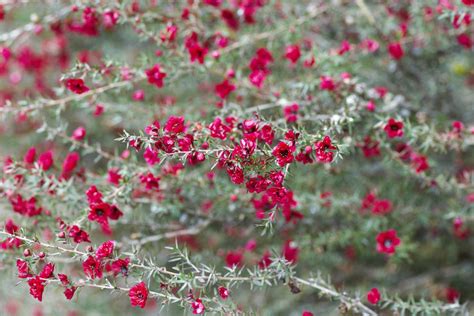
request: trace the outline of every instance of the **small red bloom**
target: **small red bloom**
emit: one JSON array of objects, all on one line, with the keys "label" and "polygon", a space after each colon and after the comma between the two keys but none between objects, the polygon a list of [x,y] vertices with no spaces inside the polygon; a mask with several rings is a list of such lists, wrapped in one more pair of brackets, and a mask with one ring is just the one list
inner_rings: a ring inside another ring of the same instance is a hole
[{"label": "small red bloom", "polygon": [[218,288],[219,294],[221,298],[225,300],[226,299],[228,298],[229,294],[229,290],[226,288],[221,286],[221,287]]},{"label": "small red bloom", "polygon": [[132,306],[137,306],[143,309],[145,306],[147,301],[148,295],[148,290],[144,282],[141,282],[130,288],[129,292],[130,302]]},{"label": "small red bloom", "polygon": [[38,159],[38,163],[41,168],[45,171],[49,170],[52,166],[54,162],[53,160],[53,156],[52,151],[49,150],[41,154]]},{"label": "small red bloom", "polygon": [[27,278],[32,276],[31,272],[30,274],[30,269],[27,261],[21,260],[22,259],[17,259],[16,264],[18,272],[18,277],[21,278]]},{"label": "small red bloom", "polygon": [[404,126],[403,122],[399,121],[394,120],[396,119],[390,118],[384,128],[384,130],[389,138],[402,137],[404,134],[403,128]]},{"label": "small red bloom", "polygon": [[162,71],[159,64],[155,64],[152,68],[145,70],[145,73],[147,77],[149,83],[154,85],[159,88],[163,87],[163,81],[167,76],[166,72],[162,72]]},{"label": "small red bloom", "polygon": [[101,263],[93,257],[89,256],[83,263],[83,270],[86,276],[92,279],[98,278],[98,279],[102,278],[102,271],[103,267]]},{"label": "small red bloom", "polygon": [[38,276],[35,277],[28,280],[28,284],[30,288],[30,294],[39,301],[41,302],[42,300],[42,296],[44,291],[45,285],[45,281],[41,280],[42,279]]},{"label": "small red bloom", "polygon": [[81,94],[86,92],[90,90],[85,84],[83,80],[78,78],[76,79],[67,79],[65,82],[66,88],[72,92],[76,94]]},{"label": "small red bloom", "polygon": [[260,269],[266,269],[272,263],[270,251],[266,251],[263,255],[261,259],[259,260],[258,265]]},{"label": "small red bloom", "polygon": [[75,243],[88,242],[90,243],[92,241],[90,241],[88,233],[80,228],[79,226],[75,225],[74,225],[68,228],[68,236],[72,238]]},{"label": "small red bloom", "polygon": [[222,99],[226,99],[229,94],[236,89],[235,85],[231,84],[228,79],[225,79],[224,81],[218,84],[216,84],[215,89],[215,93]]},{"label": "small red bloom", "polygon": [[61,173],[62,178],[69,178],[72,172],[76,167],[78,163],[80,158],[78,153],[76,152],[70,152],[66,157],[63,163],[62,170],[62,175]]},{"label": "small red bloom", "polygon": [[43,279],[47,279],[53,277],[54,275],[54,271],[55,265],[52,263],[47,263],[43,268],[39,275],[39,277]]},{"label": "small red bloom", "polygon": [[368,158],[375,157],[380,155],[380,144],[377,140],[372,140],[370,136],[366,136],[365,138],[364,136],[364,142],[361,146],[360,144],[359,146],[362,150],[365,157]]},{"label": "small red bloom", "polygon": [[388,46],[388,51],[392,58],[396,60],[400,60],[404,55],[404,51],[400,43],[398,42],[393,42],[395,43],[390,43]]},{"label": "small red bloom", "polygon": [[36,156],[36,148],[34,147],[30,147],[26,153],[24,157],[24,162],[27,164],[33,164],[35,160]]},{"label": "small red bloom", "polygon": [[304,310],[306,311],[303,311],[301,316],[314,316],[312,312],[308,311]]},{"label": "small red bloom", "polygon": [[121,275],[126,276],[128,275],[128,268],[130,261],[129,257],[125,259],[118,259],[114,261],[110,264],[106,265],[106,271],[111,272],[116,276],[119,274],[123,274]]},{"label": "small red bloom", "polygon": [[446,287],[445,293],[446,299],[449,303],[453,303],[459,300],[460,296],[460,295],[459,291],[454,288],[450,287],[448,287],[447,289]]},{"label": "small red bloom", "polygon": [[467,49],[471,49],[473,45],[473,41],[469,35],[465,33],[464,33],[457,36],[457,40],[460,45]]},{"label": "small red bloom", "polygon": [[287,58],[290,62],[294,64],[297,62],[301,55],[300,48],[298,45],[289,45],[291,46],[287,46],[285,50],[285,58]]},{"label": "small red bloom", "polygon": [[381,295],[380,294],[379,290],[376,288],[372,288],[367,294],[367,299],[369,302],[370,303],[374,305],[378,303],[380,300]]},{"label": "small red bloom", "polygon": [[377,251],[380,253],[385,253],[391,255],[395,253],[396,249],[396,247],[400,245],[400,240],[397,236],[397,233],[395,229],[391,229],[386,231],[385,231],[378,234],[376,238],[377,246]]},{"label": "small red bloom", "polygon": [[229,267],[237,266],[241,266],[243,257],[242,251],[238,250],[234,251],[228,251],[226,255],[225,262],[226,260],[226,265]]},{"label": "small red bloom", "polygon": [[320,79],[320,89],[323,90],[334,91],[336,87],[336,86],[333,80],[330,76],[321,76]]},{"label": "small red bloom", "polygon": [[149,166],[152,166],[160,162],[158,151],[152,148],[148,147],[147,147],[144,152],[143,157],[146,162]]},{"label": "small red bloom", "polygon": [[327,150],[336,150],[337,148],[333,145],[331,140],[329,136],[325,136],[322,141],[319,141],[315,143],[315,151],[316,157],[319,161],[324,163],[328,163],[332,162],[334,157],[334,153]]},{"label": "small red bloom", "polygon": [[221,12],[221,17],[224,21],[228,27],[234,30],[238,30],[239,28],[239,20],[237,15],[232,12],[232,11],[227,9],[223,9]]},{"label": "small red bloom", "polygon": [[283,107],[283,113],[288,124],[289,123],[296,122],[298,118],[299,105],[295,103],[294,104]]},{"label": "small red bloom", "polygon": [[167,121],[164,127],[164,131],[168,132],[166,133],[171,133],[176,134],[184,132],[186,128],[184,124],[184,117],[182,117],[170,116]]},{"label": "small red bloom", "polygon": [[145,184],[145,188],[148,190],[157,190],[159,189],[159,185],[160,177],[156,177],[150,172],[146,173],[148,174],[142,175],[141,174],[140,179],[141,183]]},{"label": "small red bloom", "polygon": [[205,307],[201,300],[201,299],[197,298],[199,299],[195,299],[191,304],[191,306],[193,310],[193,314],[203,314],[205,309]]},{"label": "small red bloom", "polygon": [[290,146],[284,142],[280,142],[273,150],[272,153],[275,158],[276,158],[278,166],[282,167],[290,163],[294,160],[294,158],[293,154],[295,150],[295,146]]},{"label": "small red bloom", "polygon": [[110,204],[102,202],[98,202],[100,203],[95,203],[90,205],[90,210],[88,215],[88,219],[91,221],[95,221],[99,223],[99,224],[103,224],[108,223],[108,219],[110,212]]},{"label": "small red bloom", "polygon": [[75,293],[76,289],[76,287],[74,286],[69,287],[71,288],[67,288],[64,290],[64,294],[66,298],[66,299],[71,300],[73,297]]},{"label": "small red bloom", "polygon": [[105,242],[97,248],[96,253],[96,259],[100,261],[101,260],[103,259],[111,256],[113,252],[114,248],[114,242],[109,240]]},{"label": "small red bloom", "polygon": [[228,125],[223,124],[221,118],[217,117],[209,126],[210,133],[211,137],[216,138],[218,138],[224,140],[226,139],[228,134],[231,130],[231,127],[227,126]]},{"label": "small red bloom", "polygon": [[297,247],[296,243],[291,240],[287,240],[284,245],[283,248],[283,255],[287,261],[291,262],[292,263],[296,263],[296,262],[298,259],[299,252],[299,248]]},{"label": "small red bloom", "polygon": [[421,173],[425,171],[430,167],[426,156],[419,154],[413,153],[411,156],[411,164],[416,173]]}]

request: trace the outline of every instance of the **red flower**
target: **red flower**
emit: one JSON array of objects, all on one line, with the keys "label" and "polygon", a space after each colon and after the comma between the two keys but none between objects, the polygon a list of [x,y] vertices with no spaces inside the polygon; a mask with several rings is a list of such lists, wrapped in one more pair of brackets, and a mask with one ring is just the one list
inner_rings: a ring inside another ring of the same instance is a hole
[{"label": "red flower", "polygon": [[229,267],[237,266],[241,266],[243,257],[242,251],[238,250],[234,251],[228,251],[226,255],[225,262],[226,260],[226,265]]},{"label": "red flower", "polygon": [[471,49],[473,45],[473,41],[469,35],[465,33],[464,33],[457,36],[457,40],[460,45],[467,49]]},{"label": "red flower", "polygon": [[54,162],[53,160],[53,156],[52,151],[46,151],[39,156],[38,161],[39,166],[45,171],[49,170],[52,166]]},{"label": "red flower", "polygon": [[400,43],[398,42],[393,42],[395,43],[390,43],[388,46],[388,51],[392,58],[396,60],[400,60],[404,55],[404,51]]},{"label": "red flower", "polygon": [[287,240],[284,245],[283,248],[283,255],[287,261],[291,262],[292,263],[296,263],[296,262],[298,259],[299,252],[299,248],[297,247],[296,243],[291,240]]},{"label": "red flower", "polygon": [[294,158],[293,154],[295,150],[295,146],[290,146],[284,142],[281,142],[273,149],[272,154],[276,159],[279,166],[282,167],[290,163],[294,160]]},{"label": "red flower", "polygon": [[218,291],[221,298],[225,300],[226,299],[228,298],[229,294],[229,290],[226,288],[221,286],[221,287],[218,288]]},{"label": "red flower", "polygon": [[111,272],[116,276],[121,273],[124,277],[128,275],[128,266],[130,262],[130,261],[129,257],[125,259],[118,259],[114,261],[110,264],[106,265],[106,271]]},{"label": "red flower", "polygon": [[207,54],[208,50],[206,47],[202,47],[199,43],[198,41],[198,37],[197,33],[193,32],[185,41],[185,46],[188,50],[188,51],[190,58],[191,63],[192,63],[197,60],[200,64],[204,64],[204,59]]},{"label": "red flower", "polygon": [[96,259],[100,261],[103,259],[111,256],[113,252],[114,248],[114,242],[109,240],[105,242],[97,248],[96,253]]},{"label": "red flower", "polygon": [[197,298],[199,299],[194,299],[196,300],[191,303],[191,306],[193,310],[193,314],[203,314],[205,310],[205,307],[201,300],[201,299]]},{"label": "red flower", "polygon": [[147,147],[144,152],[143,157],[147,164],[151,166],[155,165],[155,164],[160,162],[159,154],[158,151],[153,149],[154,148]]},{"label": "red flower", "polygon": [[159,64],[155,64],[153,67],[146,70],[145,71],[149,83],[154,85],[159,88],[163,87],[163,79],[167,77],[167,74],[164,72],[162,72]]},{"label": "red flower", "polygon": [[219,7],[221,5],[222,1],[223,0],[204,0],[203,3],[209,5],[216,7]]},{"label": "red flower", "polygon": [[404,134],[403,128],[404,126],[403,122],[399,121],[394,120],[396,119],[390,118],[384,128],[384,130],[389,138],[402,137]]},{"label": "red flower", "polygon": [[416,173],[420,173],[426,171],[428,168],[429,170],[429,164],[426,156],[419,154],[413,153],[411,157],[411,164],[413,168],[414,170],[415,168]]},{"label": "red flower", "polygon": [[27,164],[33,164],[35,160],[36,156],[36,148],[34,147],[30,147],[26,153],[24,157],[24,162]]},{"label": "red flower", "polygon": [[236,89],[235,85],[231,84],[228,79],[225,79],[224,81],[218,84],[216,84],[215,89],[215,93],[222,99],[226,99],[229,94]]},{"label": "red flower", "polygon": [[301,316],[314,316],[312,312],[308,311],[304,310],[306,311],[303,311]]},{"label": "red flower", "polygon": [[289,45],[291,46],[287,46],[285,50],[285,58],[287,58],[293,64],[297,62],[301,55],[299,46],[297,45]]},{"label": "red flower", "polygon": [[75,225],[74,225],[68,228],[68,236],[72,238],[75,243],[88,242],[90,243],[92,241],[90,241],[88,233],[80,228],[79,226]]},{"label": "red flower", "polygon": [[93,257],[92,256],[88,256],[88,257],[83,263],[83,270],[86,276],[92,279],[98,278],[98,279],[102,278],[102,268],[103,268],[100,262]]},{"label": "red flower", "polygon": [[459,290],[458,292],[455,288],[449,287],[447,289],[446,287],[445,293],[446,299],[449,303],[453,303],[459,300],[460,296]]},{"label": "red flower", "polygon": [[320,89],[323,90],[334,91],[336,87],[336,86],[333,80],[330,76],[321,76],[320,79]]},{"label": "red flower", "polygon": [[227,126],[228,125],[223,124],[221,118],[217,117],[209,126],[210,133],[211,137],[216,138],[218,138],[224,140],[226,139],[228,134],[231,130],[231,127]]},{"label": "red flower", "polygon": [[270,251],[266,251],[263,255],[261,259],[259,260],[258,265],[260,269],[264,269],[268,267],[272,263]]},{"label": "red flower", "polygon": [[52,263],[47,263],[43,268],[39,275],[39,277],[43,279],[47,279],[53,277],[54,275],[54,271],[55,265]]},{"label": "red flower", "polygon": [[130,288],[129,292],[130,302],[132,306],[137,306],[141,308],[145,307],[148,296],[148,290],[144,282],[141,282]]},{"label": "red flower", "polygon": [[267,124],[260,129],[258,138],[262,140],[269,145],[271,145],[273,141],[275,133],[272,128],[271,125]]},{"label": "red flower", "polygon": [[83,79],[78,78],[76,79],[67,79],[65,82],[66,88],[72,92],[76,94],[81,94],[86,92],[90,90],[85,84],[83,80]]},{"label": "red flower", "polygon": [[225,9],[221,11],[221,17],[230,29],[237,30],[239,29],[239,20],[237,16],[231,10]]},{"label": "red flower", "polygon": [[186,129],[184,123],[184,117],[182,117],[170,116],[167,121],[164,127],[164,131],[175,134],[181,133],[185,131]]},{"label": "red flower", "polygon": [[99,203],[95,203],[90,205],[90,210],[88,215],[88,219],[91,221],[95,221],[99,223],[100,224],[104,224],[108,223],[108,219],[110,212],[110,206],[108,203],[100,202]]},{"label": "red flower", "polygon": [[380,253],[385,253],[391,255],[395,253],[396,249],[396,247],[400,245],[400,240],[397,236],[397,233],[395,229],[391,229],[386,231],[385,231],[378,234],[376,238],[377,246],[377,251]]},{"label": "red flower", "polygon": [[16,264],[18,272],[18,277],[21,278],[27,278],[33,276],[31,275],[29,267],[28,262],[20,259],[17,259]]},{"label": "red flower", "polygon": [[380,294],[379,290],[376,288],[372,288],[367,294],[367,299],[369,302],[370,303],[374,305],[378,303],[380,300],[381,295]]},{"label": "red flower", "polygon": [[325,136],[322,141],[319,141],[315,143],[315,151],[316,157],[319,161],[324,163],[328,163],[332,162],[334,157],[334,153],[327,150],[336,150],[337,148],[333,145],[331,140],[329,136]]},{"label": "red flower", "polygon": [[44,286],[45,281],[41,280],[42,279],[38,276],[35,277],[28,280],[28,284],[30,288],[30,294],[39,301],[41,302],[42,301],[42,297],[44,290],[45,284]]},{"label": "red flower", "polygon": [[242,184],[244,181],[244,174],[242,168],[234,164],[230,164],[226,169],[227,172],[231,180],[234,184]]},{"label": "red flower", "polygon": [[76,287],[74,286],[69,287],[71,288],[67,288],[64,290],[64,294],[67,299],[70,300],[72,299],[75,293],[76,289]]},{"label": "red flower", "polygon": [[372,140],[370,136],[366,136],[365,138],[364,136],[364,143],[361,145],[359,145],[362,150],[365,157],[368,158],[375,157],[380,155],[380,144],[377,140]]},{"label": "red flower", "polygon": [[80,158],[78,153],[76,152],[70,152],[66,157],[63,163],[61,177],[64,178],[69,178],[72,172],[76,167],[78,163]]},{"label": "red flower", "polygon": [[102,194],[97,188],[95,185],[93,185],[89,187],[86,192],[87,198],[89,203],[98,203],[102,202]]},{"label": "red flower", "polygon": [[298,118],[299,105],[295,103],[295,104],[290,105],[283,107],[283,111],[285,118],[288,124],[289,123],[296,122]]},{"label": "red flower", "polygon": [[383,200],[376,200],[374,203],[372,210],[372,214],[376,214],[383,215],[391,212],[392,208],[392,202],[386,199],[381,199]]}]

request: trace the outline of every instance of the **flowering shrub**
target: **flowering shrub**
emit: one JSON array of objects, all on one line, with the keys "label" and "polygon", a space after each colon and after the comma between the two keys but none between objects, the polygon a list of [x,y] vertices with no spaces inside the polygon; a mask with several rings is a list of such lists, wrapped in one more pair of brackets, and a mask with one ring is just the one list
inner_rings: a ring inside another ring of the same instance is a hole
[{"label": "flowering shrub", "polygon": [[279,1],[275,0],[99,1],[23,1],[9,0],[0,3],[0,154],[4,160],[0,182],[0,256],[1,268],[0,306],[2,315],[84,315],[179,314],[206,314],[325,315],[333,314],[368,315],[467,315],[472,308],[474,268],[474,240],[472,236],[474,217],[474,91],[473,24],[474,1],[460,0],[418,1]]}]

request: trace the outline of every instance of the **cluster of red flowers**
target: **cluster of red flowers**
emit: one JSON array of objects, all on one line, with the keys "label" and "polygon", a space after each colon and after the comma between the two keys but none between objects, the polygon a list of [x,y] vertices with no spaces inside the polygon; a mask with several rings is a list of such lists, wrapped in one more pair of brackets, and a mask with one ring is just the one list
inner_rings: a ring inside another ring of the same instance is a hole
[{"label": "cluster of red flowers", "polygon": [[[182,186],[194,180],[193,170],[202,171],[199,166],[213,165],[200,182],[213,189],[217,195],[225,195],[215,176],[222,172],[226,183],[233,185],[224,200],[234,208],[249,209],[250,221],[272,225],[277,222],[281,231],[278,247],[283,262],[291,268],[304,256],[304,248],[293,228],[305,227],[314,213],[312,207],[328,216],[339,215],[337,195],[326,183],[348,170],[336,163],[344,153],[357,149],[367,158],[380,157],[383,149],[392,154],[391,158],[420,178],[427,178],[435,188],[438,178],[432,177],[428,155],[431,142],[419,147],[420,131],[412,126],[414,116],[409,107],[396,113],[393,109],[399,100],[384,86],[367,87],[339,65],[368,55],[372,57],[383,56],[382,64],[401,72],[424,45],[422,34],[414,34],[410,13],[397,5],[385,6],[387,15],[395,18],[395,27],[375,40],[360,34],[338,39],[327,53],[313,54],[313,41],[304,37],[281,43],[263,43],[279,32],[267,32],[235,41],[246,24],[254,24],[260,17],[255,14],[268,3],[263,0],[205,0],[189,2],[173,16],[165,10],[155,21],[165,21],[161,29],[148,33],[147,24],[155,15],[147,16],[139,1],[112,8],[73,6],[66,20],[59,19],[49,24],[53,38],[41,44],[39,53],[28,45],[0,47],[0,76],[17,88],[0,92],[0,109],[16,113],[16,121],[30,123],[29,129],[48,130],[49,117],[44,119],[44,126],[39,128],[35,115],[28,117],[29,112],[59,105],[56,116],[61,118],[66,102],[91,102],[93,116],[108,120],[103,110],[111,108],[105,99],[98,102],[101,94],[116,87],[132,87],[127,99],[146,113],[149,123],[139,135],[121,134],[128,147],[119,155],[112,155],[83,141],[99,133],[84,122],[74,125],[72,132],[52,133],[73,145],[60,161],[56,143],[45,142],[29,148],[19,162],[6,157],[0,193],[6,197],[14,213],[30,223],[32,232],[53,222],[57,241],[71,248],[49,246],[78,256],[86,280],[76,282],[69,276],[55,272],[56,266],[41,249],[45,244],[33,240],[31,250],[21,228],[11,219],[6,220],[0,249],[12,253],[25,246],[22,259],[16,261],[18,277],[28,283],[31,296],[41,302],[46,285],[54,283],[61,287],[69,301],[81,286],[116,278],[134,286],[111,288],[128,291],[131,306],[143,308],[159,293],[149,290],[153,282],[144,277],[130,281],[134,268],[142,267],[130,253],[120,253],[123,245],[109,239],[95,248],[90,244],[96,226],[111,239],[113,221],[129,225],[126,200],[140,205],[139,197],[155,206],[168,199],[186,209],[185,194],[196,195],[197,218],[212,221],[221,199],[186,191]],[[136,72],[132,66],[112,66],[93,51],[80,51],[77,68],[54,82],[65,87],[57,94],[45,83],[46,71],[56,63],[64,70],[69,64],[69,32],[88,37],[112,30],[120,22],[132,24],[134,31],[153,41],[154,55]],[[377,257],[404,256],[410,249],[410,234],[394,221],[404,201],[379,197],[389,195],[371,182],[368,193],[355,199],[358,221],[370,221],[371,254]],[[203,120],[188,121],[192,116],[177,110],[168,115],[165,108],[181,101],[177,96],[165,94],[180,74],[180,66],[187,71],[207,70],[214,65],[222,65],[208,81],[197,86],[218,107],[197,112]],[[452,12],[452,19],[440,28],[450,40],[472,52],[473,44],[471,13],[462,13],[448,0],[441,0],[435,7],[425,6],[421,19],[428,21]],[[241,268],[249,262],[259,274],[277,265],[267,245],[262,246],[254,239],[245,237],[248,242],[233,248],[218,249],[218,255],[229,269]],[[67,191],[82,187],[78,201],[87,203],[87,215],[75,220],[68,215],[52,216],[56,204],[50,204],[38,191],[60,200]],[[312,163],[327,174],[317,192],[299,196],[299,186],[293,185],[292,172],[298,167],[308,171]],[[461,121],[454,121],[446,131],[433,137],[433,142],[444,142],[460,155],[469,132]],[[457,214],[449,217],[448,236],[460,242],[470,237],[469,221]],[[181,298],[196,315],[211,310],[204,292],[194,289]],[[82,156],[93,152],[110,161],[104,167],[102,176],[84,168],[92,162]],[[38,95],[51,97],[19,111],[7,101],[20,99],[16,92],[26,97]],[[446,182],[462,189],[468,187],[472,171],[463,165],[455,180]],[[282,69],[297,77],[300,70],[310,78],[277,84]],[[367,301],[374,306],[384,300],[378,288],[371,288],[366,295]],[[251,48],[239,52],[241,60],[228,60],[222,56],[251,42]],[[228,300],[231,291],[226,287],[213,284],[217,299]],[[183,213],[169,225],[183,227],[192,215]],[[452,303],[461,296],[454,288],[447,288],[446,299]],[[35,88],[30,90],[20,85],[26,74],[34,79]],[[143,106],[149,100],[164,106],[153,110],[153,118]],[[176,240],[188,242],[191,249],[198,242],[188,232]],[[347,258],[355,260],[355,246],[344,244]],[[270,102],[269,106],[254,104],[248,109],[243,106],[247,100]],[[213,26],[226,28],[208,31],[203,21],[209,17]],[[176,294],[178,290],[162,281],[160,288]],[[285,16],[283,4],[276,3],[277,17]],[[43,26],[35,21],[35,35],[43,33]],[[111,129],[115,135],[123,126],[115,123]],[[416,118],[424,126],[424,113],[418,112]],[[5,8],[0,4],[0,22],[5,18]],[[474,5],[473,0],[461,0],[466,7]],[[474,202],[474,192],[467,196],[467,204]],[[330,106],[344,104],[338,113]],[[44,233],[50,241],[52,233],[48,227]],[[185,168],[192,176],[179,176]],[[175,188],[170,178],[181,180]],[[312,312],[304,310],[302,316],[312,316]],[[320,55],[331,62],[319,62]],[[325,241],[318,251],[326,251]],[[174,66],[174,58],[183,60]],[[60,99],[61,93],[72,94]],[[373,158],[367,164],[380,162]],[[296,20],[298,28],[304,21]],[[262,112],[251,112],[262,107]],[[170,62],[163,57],[171,55]],[[372,15],[362,10],[371,19]]]}]

